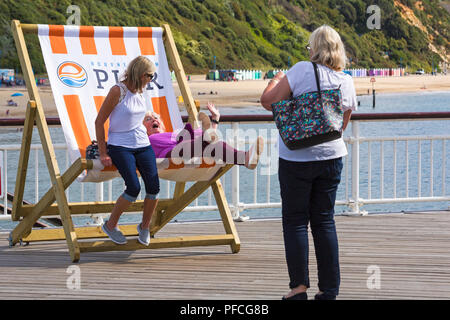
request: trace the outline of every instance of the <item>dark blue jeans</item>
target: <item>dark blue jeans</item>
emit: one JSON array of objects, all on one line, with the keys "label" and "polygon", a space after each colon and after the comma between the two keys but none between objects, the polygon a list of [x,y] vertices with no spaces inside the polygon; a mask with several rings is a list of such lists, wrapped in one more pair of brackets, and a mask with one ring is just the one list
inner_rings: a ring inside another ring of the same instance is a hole
[{"label": "dark blue jeans", "polygon": [[279,177],[282,205],[282,220],[286,259],[290,281],[289,285],[291,289],[301,285],[310,286],[308,267],[309,246],[308,241],[308,224],[310,224],[313,238],[316,256],[318,273],[318,284],[319,290],[329,295],[337,296],[339,292],[340,278],[338,243],[334,219],[334,208],[337,189],[340,182],[342,167],[342,158],[321,161],[303,162],[289,161],[279,158]]},{"label": "dark blue jeans", "polygon": [[126,200],[133,202],[135,201],[140,191],[141,187],[136,170],[137,169],[141,175],[145,185],[146,193],[145,197],[153,200],[156,199],[160,189],[159,180],[156,163],[156,158],[153,150],[151,146],[140,148],[130,148],[112,145],[108,145],[108,153],[114,165],[115,165],[125,182],[126,189],[122,195]]}]

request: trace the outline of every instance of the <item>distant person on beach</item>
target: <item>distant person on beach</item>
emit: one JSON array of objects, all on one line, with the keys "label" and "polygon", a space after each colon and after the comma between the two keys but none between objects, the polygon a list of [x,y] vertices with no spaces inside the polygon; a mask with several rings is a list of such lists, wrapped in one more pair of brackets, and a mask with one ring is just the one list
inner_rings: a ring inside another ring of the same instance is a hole
[{"label": "distant person on beach", "polygon": [[146,113],[145,117],[143,122],[146,128],[152,146],[157,158],[164,158],[188,160],[194,157],[207,157],[212,158],[216,161],[222,161],[229,164],[234,164],[243,165],[248,168],[254,170],[257,165],[264,146],[264,141],[262,137],[258,137],[255,142],[248,151],[240,151],[233,148],[223,141],[219,141],[215,131],[218,125],[220,117],[219,111],[212,103],[208,103],[207,107],[211,114],[211,121],[208,115],[202,112],[198,114],[199,119],[202,123],[202,129],[193,130],[191,124],[187,123],[182,131],[178,133],[167,132],[159,114],[150,111]]},{"label": "distant person on beach", "polygon": [[[289,286],[291,290],[283,299],[292,300],[307,300],[306,292],[310,285],[308,269],[308,223],[311,227],[317,262],[319,291],[314,298],[318,300],[334,300],[339,293],[340,277],[338,242],[334,218],[334,209],[337,189],[341,179],[342,157],[348,154],[343,138],[301,149],[291,150],[286,147],[283,141],[279,137],[279,178],[282,206],[282,222],[286,259],[290,281]],[[321,89],[326,90],[340,87],[344,112],[344,130],[349,122],[352,110],[356,110],[357,100],[352,78],[343,72],[346,61],[345,49],[338,32],[325,25],[318,28],[311,34],[307,48],[309,52],[311,61],[317,63]],[[286,74],[280,72],[269,82],[260,99],[263,107],[271,112],[273,103],[309,92],[317,91],[317,87],[312,62],[302,61],[293,66]]]},{"label": "distant person on beach", "polygon": [[[121,214],[136,200],[141,188],[136,169],[140,172],[144,182],[146,191],[142,221],[137,227],[139,235],[137,240],[144,245],[149,245],[150,241],[149,225],[157,204],[160,188],[155,155],[148,138],[145,127],[141,122],[147,112],[142,90],[153,80],[156,67],[147,57],[139,56],[130,62],[125,73],[123,80],[112,87],[105,99],[98,114],[95,124],[101,163],[105,166],[115,165],[125,182],[126,188],[122,195],[118,198],[108,221],[103,224],[102,229],[115,244],[126,244],[126,239],[117,226]],[[109,117],[108,146],[105,140],[104,124]]]}]

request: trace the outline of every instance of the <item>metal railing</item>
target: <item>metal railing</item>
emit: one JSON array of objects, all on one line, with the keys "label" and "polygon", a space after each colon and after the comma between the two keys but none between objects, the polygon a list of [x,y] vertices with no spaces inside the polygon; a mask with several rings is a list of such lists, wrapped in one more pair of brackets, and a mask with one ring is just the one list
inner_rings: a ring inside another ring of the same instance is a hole
[{"label": "metal railing", "polygon": [[[351,127],[344,137],[349,153],[344,159],[344,168],[336,205],[344,208],[343,214],[368,214],[364,207],[369,205],[444,202],[440,210],[448,210],[450,198],[447,185],[450,181],[449,165],[450,135],[406,135],[361,137],[361,127],[364,123],[385,122],[396,124],[402,121],[450,121],[450,112],[430,112],[432,113],[370,114],[352,114]],[[236,165],[221,180],[224,186],[233,216],[237,220],[246,220],[246,216],[241,214],[243,210],[281,208],[277,176],[278,154],[277,146],[278,136],[271,115],[222,115],[221,120],[221,127],[229,133],[224,138],[239,149],[244,149],[253,134],[248,134],[250,128],[265,137],[266,145],[265,151],[257,170],[251,171]],[[73,202],[114,200],[123,190],[123,183],[121,179],[116,179],[107,182],[94,184],[75,183],[65,191],[69,201]],[[45,173],[46,168],[41,145],[37,143],[32,143],[27,180],[28,185],[28,201],[37,202],[40,196],[50,188],[50,182]],[[11,161],[18,158],[21,145],[4,145],[0,144],[0,152],[3,161],[1,186],[4,194],[15,191],[12,182],[16,175],[16,169]],[[210,190],[183,211],[185,212],[217,211],[217,207]],[[70,165],[66,144],[54,144],[61,172]],[[174,182],[164,181],[161,185],[161,198],[171,197],[174,187]],[[0,126],[19,127],[23,124],[23,119],[0,119]],[[0,219],[8,221],[7,207],[11,205],[5,195],[0,201],[3,205],[3,212],[0,212]],[[52,126],[59,126],[59,118],[48,118],[47,123]]]}]

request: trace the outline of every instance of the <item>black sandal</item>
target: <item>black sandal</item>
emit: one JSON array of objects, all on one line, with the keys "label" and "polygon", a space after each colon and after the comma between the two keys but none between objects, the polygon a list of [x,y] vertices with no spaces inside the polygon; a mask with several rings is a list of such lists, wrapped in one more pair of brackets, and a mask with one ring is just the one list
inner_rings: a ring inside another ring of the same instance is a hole
[{"label": "black sandal", "polygon": [[296,294],[292,296],[288,297],[283,296],[282,299],[283,300],[307,300],[307,294],[306,292],[303,292]]}]

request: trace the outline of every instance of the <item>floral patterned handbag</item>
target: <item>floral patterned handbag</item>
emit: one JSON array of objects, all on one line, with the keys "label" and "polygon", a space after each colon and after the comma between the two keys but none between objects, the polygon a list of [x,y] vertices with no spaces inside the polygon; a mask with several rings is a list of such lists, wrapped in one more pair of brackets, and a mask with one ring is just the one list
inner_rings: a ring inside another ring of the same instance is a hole
[{"label": "floral patterned handbag", "polygon": [[317,65],[313,62],[314,69],[317,87],[317,91],[305,93],[287,100],[283,100],[276,103],[272,104],[273,117],[282,139],[286,146],[291,150],[304,148],[316,145],[321,143],[338,139],[342,136],[343,118],[343,111],[340,87],[335,89],[321,91]]}]

